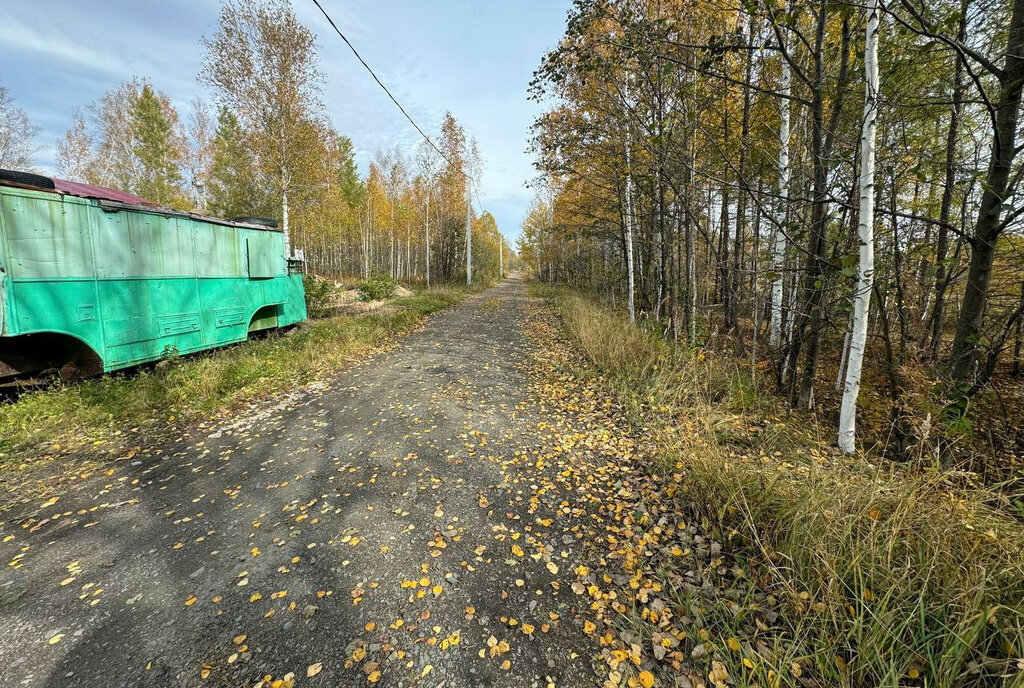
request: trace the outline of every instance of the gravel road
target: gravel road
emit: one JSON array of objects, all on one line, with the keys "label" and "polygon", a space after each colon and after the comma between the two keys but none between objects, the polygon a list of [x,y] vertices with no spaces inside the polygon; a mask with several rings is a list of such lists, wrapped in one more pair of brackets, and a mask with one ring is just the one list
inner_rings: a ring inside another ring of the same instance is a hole
[{"label": "gravel road", "polygon": [[10,513],[0,527],[0,554],[6,564],[0,584],[0,685],[7,686],[313,686],[590,686],[602,683],[592,665],[597,644],[583,632],[587,598],[571,590],[585,561],[583,534],[595,524],[586,499],[564,469],[565,461],[588,461],[585,442],[571,448],[566,436],[580,437],[579,419],[550,407],[539,397],[529,320],[540,306],[514,278],[437,316],[391,351],[338,374],[329,381],[251,406],[219,424],[193,428],[174,444],[155,447],[77,484],[57,501]]}]

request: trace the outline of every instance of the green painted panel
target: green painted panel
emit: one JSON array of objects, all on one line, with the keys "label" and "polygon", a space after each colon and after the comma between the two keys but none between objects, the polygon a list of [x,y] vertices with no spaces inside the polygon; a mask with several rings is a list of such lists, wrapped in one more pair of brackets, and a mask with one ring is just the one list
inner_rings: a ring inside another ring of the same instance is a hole
[{"label": "green painted panel", "polygon": [[[9,333],[8,314],[10,307],[8,297],[10,290],[9,288],[10,278],[5,275],[0,275],[0,336]],[[1,262],[3,257],[0,257]]]},{"label": "green painted panel", "polygon": [[274,236],[266,232],[255,232],[248,232],[246,240],[248,263],[248,276],[252,278],[271,278],[283,273],[284,265],[283,255],[284,251],[283,241],[279,242],[274,242]]},{"label": "green painted panel", "polygon": [[6,289],[8,301],[9,334],[18,334],[36,332],[56,332],[73,335],[84,341],[97,352],[103,352],[103,330],[97,308],[96,286],[93,280],[9,280]]},{"label": "green painted panel", "polygon": [[0,220],[4,231],[5,257],[4,267],[13,278],[57,278],[67,276],[91,276],[93,272],[88,213],[77,203],[62,203],[46,197],[55,195],[36,192],[25,192],[21,194],[3,193],[0,199]]},{"label": "green painted panel", "polygon": [[177,277],[195,275],[192,221],[148,213],[124,211],[110,212],[100,210],[92,215],[95,223],[96,275],[101,279],[114,279],[133,276],[162,277]]},{"label": "green painted panel", "polygon": [[244,230],[232,227],[203,223],[196,223],[199,227],[194,235],[197,272],[198,277],[240,277],[246,274],[244,259]]},{"label": "green painted panel", "polygon": [[[99,280],[96,285],[106,343],[111,346],[158,339],[171,335],[187,333],[198,333],[201,328],[197,284],[194,278],[127,280]],[[168,325],[168,319],[186,319],[186,324]]]},{"label": "green painted panel", "polygon": [[289,275],[284,282],[284,289],[286,296],[284,302],[280,325],[290,325],[307,319],[307,313],[302,275]]}]

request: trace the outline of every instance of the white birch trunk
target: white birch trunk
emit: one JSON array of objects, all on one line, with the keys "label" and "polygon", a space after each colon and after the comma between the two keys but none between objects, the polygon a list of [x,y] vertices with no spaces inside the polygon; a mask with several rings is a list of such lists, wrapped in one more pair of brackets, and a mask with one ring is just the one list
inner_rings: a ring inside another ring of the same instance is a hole
[{"label": "white birch trunk", "polygon": [[778,207],[776,217],[776,227],[773,251],[771,309],[770,345],[776,349],[781,343],[783,312],[783,273],[786,245],[786,238],[782,229],[787,218],[790,173],[789,147],[790,135],[790,100],[792,81],[791,67],[784,56],[781,65],[781,94],[779,137],[780,145],[778,161],[779,191]]},{"label": "white birch trunk", "polygon": [[[692,172],[687,175],[688,182],[686,188],[687,225],[685,235],[685,241],[687,289],[688,326],[687,337],[688,346],[693,349],[696,345],[697,289],[696,261],[695,250],[695,223],[692,212],[689,208],[690,200],[692,193]],[[696,158],[696,149],[691,138],[689,144],[689,167],[691,171],[695,168]]]},{"label": "white birch trunk", "polygon": [[875,139],[877,116],[879,80],[877,56],[878,50],[879,18],[878,0],[867,0],[868,17],[866,31],[865,60],[866,92],[861,140],[860,201],[859,234],[860,246],[858,282],[854,298],[854,316],[844,390],[840,415],[838,442],[840,449],[846,453],[855,452],[855,433],[856,411],[864,353],[868,330],[868,323],[874,268],[874,248],[873,244]]},{"label": "white birch trunk", "polygon": [[466,285],[472,285],[472,246],[471,223],[472,212],[471,201],[472,198],[471,193],[470,179],[466,180],[466,199],[467,205],[466,228]]},{"label": "white birch trunk", "polygon": [[429,221],[430,213],[430,192],[428,188],[426,207],[425,228],[425,265],[426,285],[429,290],[430,284],[430,225]]},{"label": "white birch trunk", "polygon": [[632,325],[635,321],[634,282],[633,233],[633,208],[630,148],[630,138],[627,132],[625,152],[627,172],[625,193],[626,197],[626,251],[627,273],[627,305],[629,316],[629,321]]},{"label": "white birch trunk", "polygon": [[[547,233],[545,233],[545,237],[549,238],[554,236],[554,206],[555,194],[554,187],[549,185],[548,189],[550,201],[549,202],[549,229]],[[549,260],[548,267],[548,282],[553,284],[554,280],[551,264]]]},{"label": "white birch trunk", "polygon": [[844,337],[843,343],[843,347],[838,371],[835,386],[837,390],[841,390],[843,387],[846,367],[849,356],[849,350],[853,325],[853,313],[851,312]]},{"label": "white birch trunk", "polygon": [[282,184],[282,227],[286,260],[291,257],[291,247],[289,227],[289,203],[288,199],[287,184]]},{"label": "white birch trunk", "polygon": [[364,243],[364,272],[363,276],[365,280],[369,278],[371,261],[371,244],[372,200],[368,195],[367,202],[367,216]]}]

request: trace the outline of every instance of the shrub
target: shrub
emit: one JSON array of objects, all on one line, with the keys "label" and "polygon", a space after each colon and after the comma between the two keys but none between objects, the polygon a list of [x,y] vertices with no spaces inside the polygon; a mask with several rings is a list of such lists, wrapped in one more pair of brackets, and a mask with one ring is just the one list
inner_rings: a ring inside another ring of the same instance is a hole
[{"label": "shrub", "polygon": [[398,289],[398,282],[390,276],[381,274],[374,274],[368,279],[357,284],[357,288],[360,293],[361,300],[368,301],[381,300],[393,297]]},{"label": "shrub", "polygon": [[321,317],[330,303],[333,288],[329,280],[308,273],[303,276],[303,281],[307,313],[311,317]]}]

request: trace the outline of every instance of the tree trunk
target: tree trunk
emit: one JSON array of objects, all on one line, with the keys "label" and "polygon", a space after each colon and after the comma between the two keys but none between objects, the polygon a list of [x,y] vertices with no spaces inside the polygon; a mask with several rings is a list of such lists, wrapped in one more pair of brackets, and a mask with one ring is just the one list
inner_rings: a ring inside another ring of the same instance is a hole
[{"label": "tree trunk", "polygon": [[[1022,346],[1024,338],[1024,318],[1017,318],[1015,328],[1015,340],[1013,354],[1012,376],[1016,377],[1021,375],[1021,364]],[[1020,307],[1024,307],[1024,281],[1022,281],[1020,291]]]},{"label": "tree trunk", "polygon": [[[286,260],[291,257],[291,247],[289,225],[289,201],[288,196],[287,183],[283,181],[282,186],[282,229],[285,253]],[[284,180],[284,174],[281,179]]]},{"label": "tree trunk", "polygon": [[820,353],[821,339],[826,322],[824,304],[828,267],[827,237],[830,157],[845,97],[845,90],[848,79],[849,39],[848,19],[843,19],[841,64],[827,132],[824,120],[824,92],[825,84],[824,53],[825,31],[828,15],[828,1],[822,0],[818,11],[814,55],[814,79],[812,103],[812,148],[813,166],[812,215],[804,289],[806,296],[801,325],[798,329],[798,339],[794,346],[793,367],[795,371],[796,355],[801,347],[805,348],[804,365],[797,403],[798,407],[809,410],[813,405],[813,393]]},{"label": "tree trunk", "polygon": [[633,203],[632,180],[630,147],[631,143],[630,138],[627,133],[625,152],[626,162],[626,180],[625,185],[626,209],[625,226],[626,224],[625,244],[627,279],[627,306],[630,324],[635,323],[635,305],[634,296],[635,288],[633,244]]},{"label": "tree trunk", "polygon": [[818,11],[814,51],[814,80],[812,90],[812,128],[811,145],[812,167],[812,213],[803,288],[804,304],[796,334],[797,338],[791,348],[791,369],[796,371],[800,348],[806,347],[805,362],[797,403],[798,407],[808,409],[812,406],[814,382],[819,354],[820,330],[824,322],[821,304],[823,299],[826,264],[826,235],[828,182],[825,155],[824,95],[825,81],[823,50],[827,17],[827,0],[821,0]]},{"label": "tree trunk", "polygon": [[[949,232],[947,226],[950,222],[951,210],[956,178],[956,152],[962,105],[964,87],[962,83],[963,63],[957,57],[955,67],[949,123],[946,140],[944,187],[940,206],[939,223],[936,252],[935,299],[930,322],[931,337],[930,348],[932,360],[937,360],[942,337],[942,324],[945,306],[945,292],[948,284],[946,263],[949,247]],[[958,39],[962,41],[966,38],[966,0],[961,3],[961,15],[958,33]]]},{"label": "tree trunk", "polygon": [[427,289],[430,287],[430,207],[430,192],[428,188],[428,192],[426,201],[425,224],[425,248],[424,252],[425,256],[425,276]]},{"label": "tree trunk", "polygon": [[[980,206],[971,243],[972,251],[967,283],[952,349],[951,364],[953,382],[962,389],[968,385],[976,362],[978,343],[982,330],[984,310],[987,301],[997,240],[1004,229],[999,220],[1007,194],[1009,177],[1016,152],[1016,134],[1024,77],[1024,0],[1014,0],[1008,38],[1005,63],[999,74],[999,98],[996,107],[992,149]],[[958,400],[957,405],[962,413],[965,409],[964,400]]]},{"label": "tree trunk", "polygon": [[879,80],[877,56],[878,50],[879,16],[878,0],[868,0],[865,52],[866,92],[861,140],[861,166],[859,183],[860,195],[858,233],[860,246],[858,283],[854,296],[854,312],[844,390],[840,413],[838,443],[841,450],[849,454],[855,451],[855,430],[857,402],[868,330],[868,322],[874,273],[874,183],[875,141],[877,118],[877,99]]},{"label": "tree trunk", "polygon": [[471,182],[467,177],[466,182],[466,200],[467,204],[466,227],[466,285],[472,285],[472,231],[471,227],[472,213],[472,199]]},{"label": "tree trunk", "polygon": [[[770,345],[777,349],[781,343],[783,312],[783,270],[785,259],[786,243],[785,228],[788,214],[790,169],[789,152],[790,128],[790,99],[792,83],[791,68],[787,59],[783,58],[781,64],[780,110],[778,176],[778,194],[775,237],[773,248]],[[790,10],[788,1],[786,11]],[[780,42],[783,35],[780,31]]]},{"label": "tree trunk", "polygon": [[[740,147],[738,165],[738,175],[737,209],[735,221],[735,237],[733,249],[731,276],[729,287],[729,297],[727,301],[726,324],[727,331],[738,327],[739,296],[739,286],[741,282],[741,273],[743,266],[743,247],[746,225],[746,202],[750,190],[747,185],[746,174],[747,149],[750,127],[751,93],[751,81],[753,65],[752,49],[747,48],[745,52],[745,64],[743,88],[743,103],[741,119]],[[744,40],[748,44],[753,43],[753,30],[752,21],[748,18]]]}]

